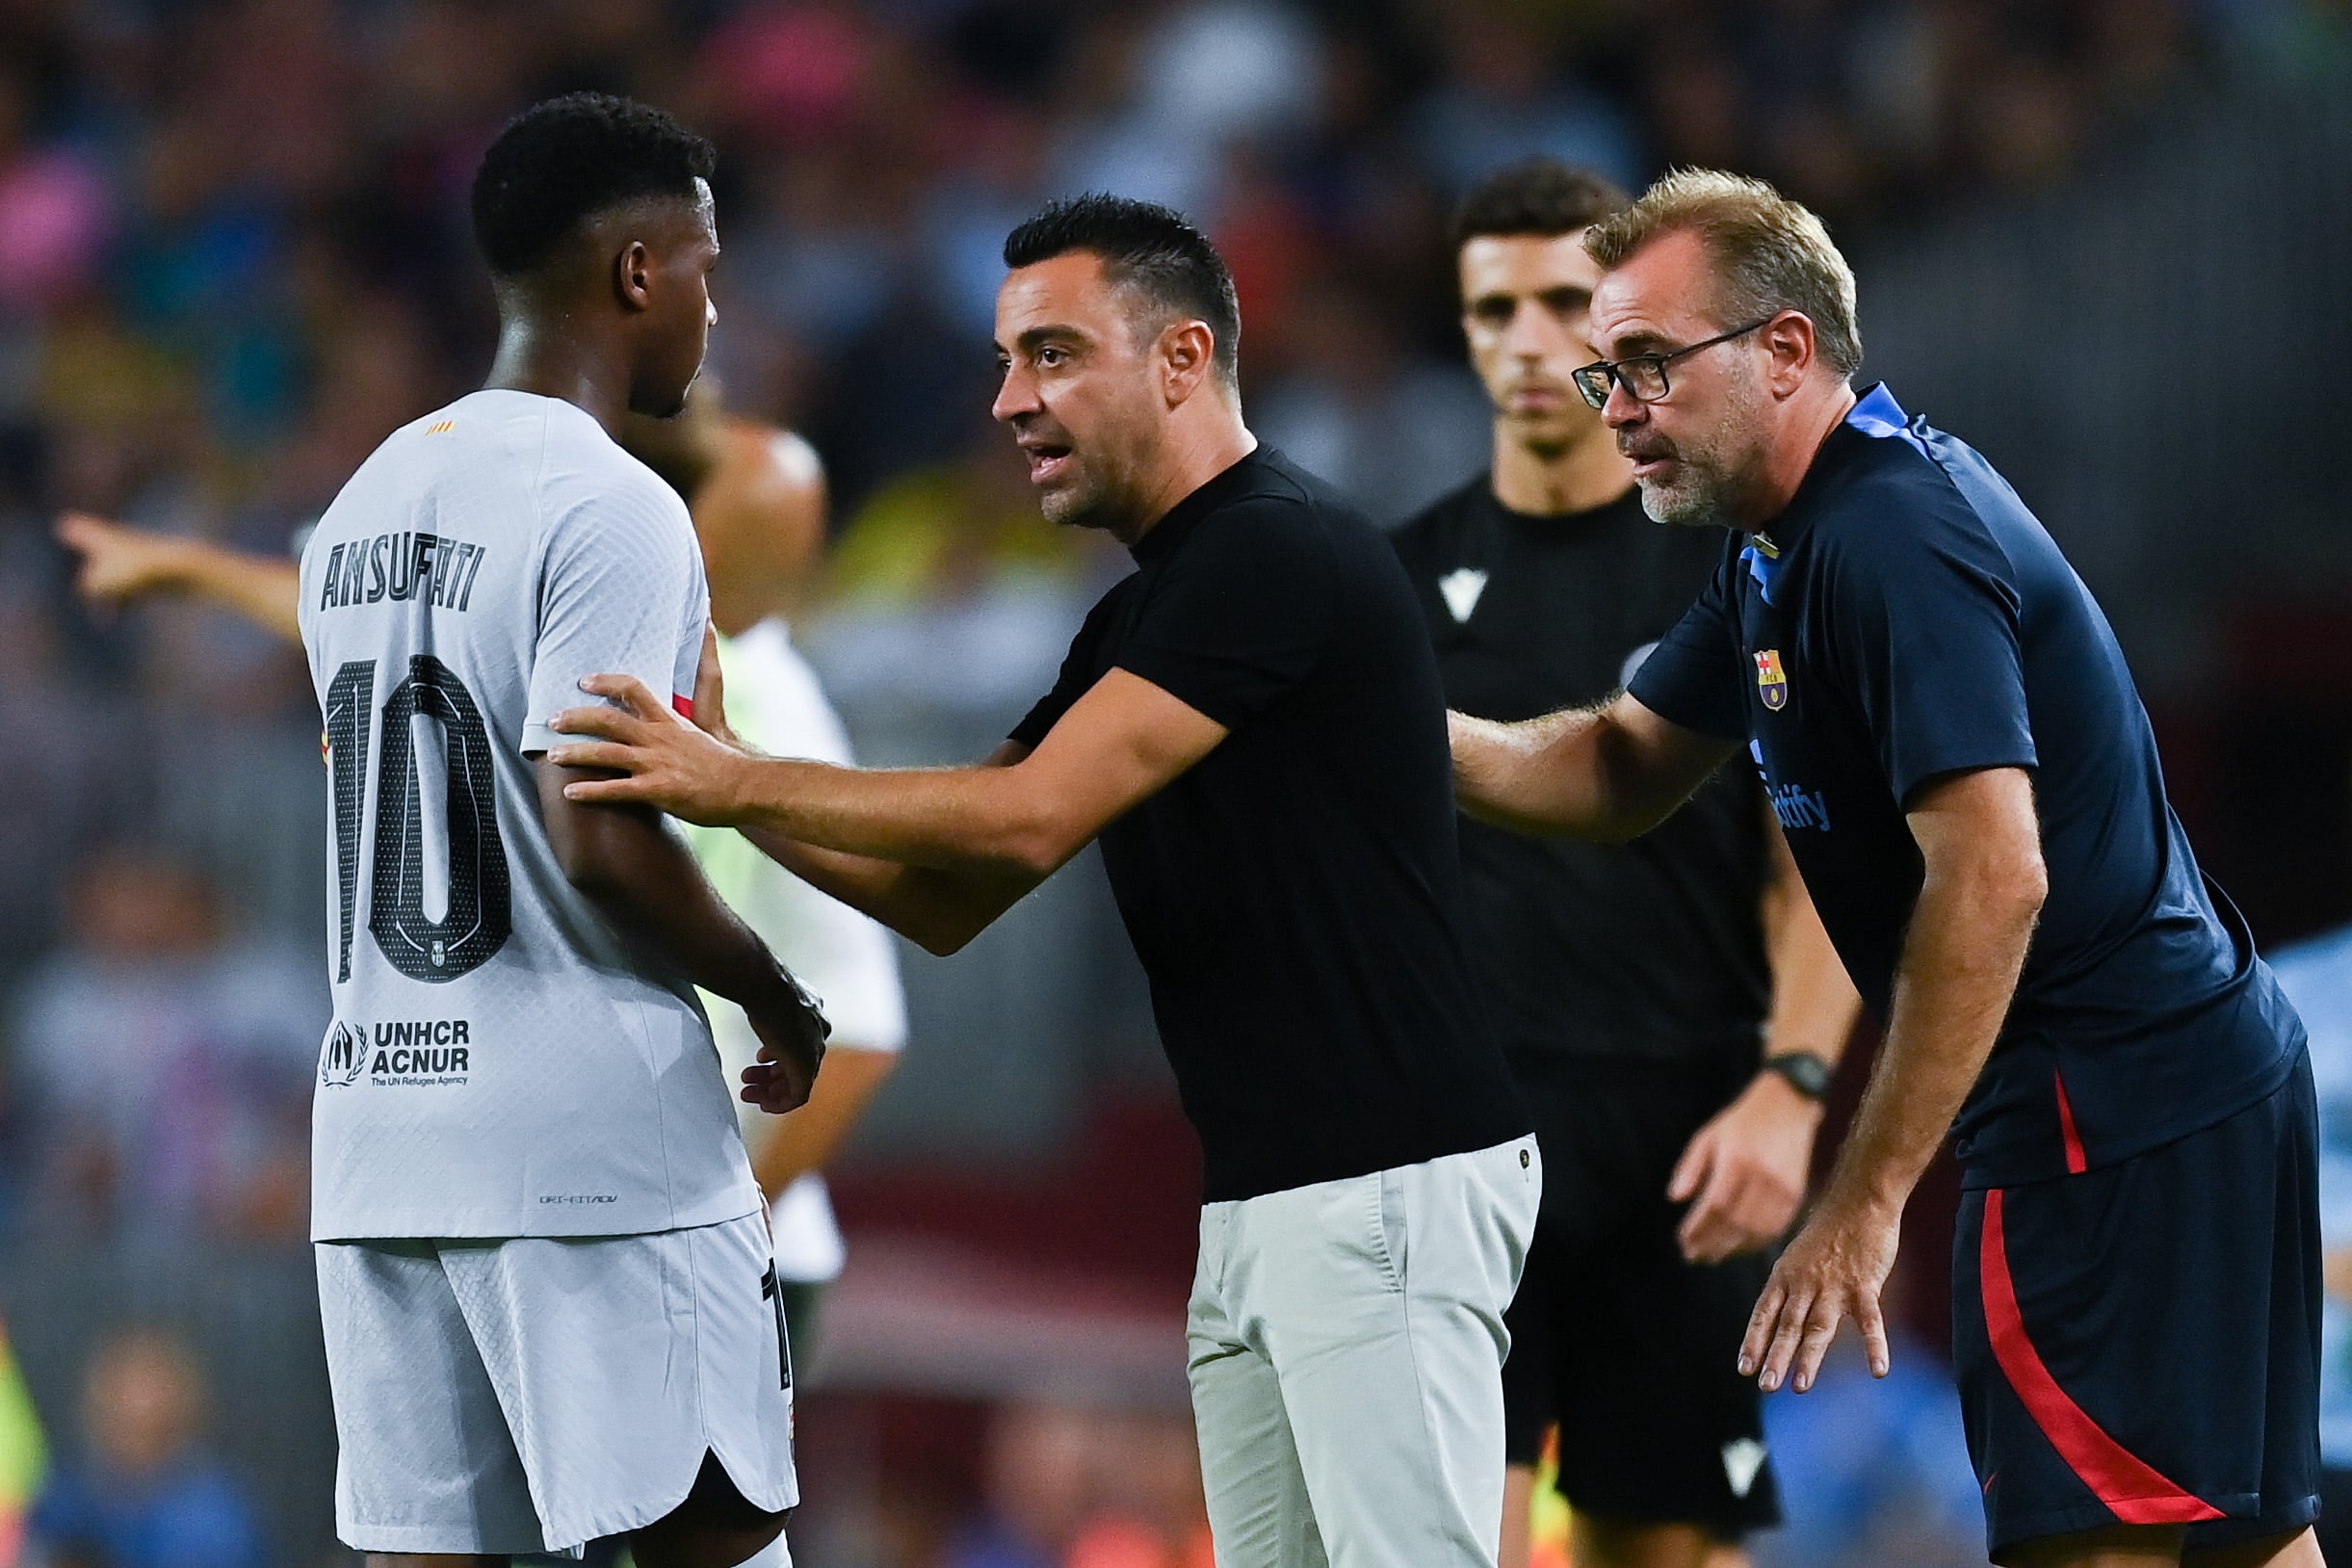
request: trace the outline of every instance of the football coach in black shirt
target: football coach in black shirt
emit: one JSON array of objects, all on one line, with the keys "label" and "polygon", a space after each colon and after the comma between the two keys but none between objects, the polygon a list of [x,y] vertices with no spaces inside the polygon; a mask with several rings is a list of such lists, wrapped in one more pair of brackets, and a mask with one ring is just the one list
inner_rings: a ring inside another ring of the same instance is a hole
[{"label": "football coach in black shirt", "polygon": [[993,412],[1012,430],[1049,519],[1112,532],[1137,562],[1086,617],[1055,687],[983,767],[938,771],[861,771],[753,757],[677,719],[637,682],[598,676],[585,685],[623,706],[572,711],[558,727],[605,739],[561,749],[558,761],[623,771],[580,796],[647,802],[693,821],[740,825],[781,863],[935,952],[954,951],[1098,834],[1118,904],[1150,983],[1160,1031],[1206,1158],[1200,1256],[1189,1323],[1190,1375],[1211,1522],[1221,1568],[1491,1568],[1502,1520],[1503,1322],[1537,1214],[1542,1174],[1533,1137],[1470,981],[1444,702],[1410,586],[1382,535],[1336,492],[1256,443],[1241,420],[1236,379],[1238,310],[1227,268],[1201,233],[1166,208],[1096,195],[1055,204],[1009,236],[996,330],[1003,382]]},{"label": "football coach in black shirt", "polygon": [[[1507,1318],[1504,1568],[1527,1568],[1528,1508],[1547,1426],[1559,1428],[1557,1489],[1572,1503],[1573,1557],[1580,1568],[1725,1568],[1724,1544],[1779,1521],[1758,1391],[1731,1360],[1768,1268],[1764,1252],[1796,1216],[1828,1079],[1859,1008],[1752,771],[1727,765],[1662,826],[1627,846],[1529,839],[1472,819],[1461,825],[1474,975],[1548,1157],[1541,1215],[1520,1290]],[[1453,226],[1466,339],[1496,409],[1493,468],[1391,536],[1421,600],[1450,707],[1490,719],[1524,720],[1610,696],[1705,587],[1722,554],[1719,536],[1655,524],[1643,513],[1630,465],[1571,378],[1592,356],[1584,328],[1599,268],[1579,243],[1585,229],[1629,200],[1606,180],[1542,156],[1500,170],[1466,196]]]},{"label": "football coach in black shirt", "polygon": [[2318,1256],[2314,1096],[2303,1030],[2229,901],[2203,875],[2165,794],[2152,728],[2105,616],[2039,522],[1978,453],[1904,410],[1887,386],[1851,387],[1861,355],[1852,274],[1815,216],[1757,180],[1682,170],[1583,239],[1601,273],[1588,319],[1599,360],[1575,375],[1628,456],[1653,518],[1732,530],[1711,585],[1612,703],[1514,725],[1454,722],[1464,801],[1492,820],[1602,837],[1634,835],[1669,814],[1707,771],[1744,745],[1761,772],[1825,927],[1886,1036],[1852,1131],[1816,1208],[1775,1265],[1738,1354],[1764,1388],[1807,1389],[1842,1320],[1856,1320],[1874,1372],[1889,1359],[1880,1303],[1907,1195],[1948,1131],[1963,1169],[1954,1260],[1953,1351],[1967,1439],[1984,1497],[1989,1555],[2011,1568],[2316,1568]]}]

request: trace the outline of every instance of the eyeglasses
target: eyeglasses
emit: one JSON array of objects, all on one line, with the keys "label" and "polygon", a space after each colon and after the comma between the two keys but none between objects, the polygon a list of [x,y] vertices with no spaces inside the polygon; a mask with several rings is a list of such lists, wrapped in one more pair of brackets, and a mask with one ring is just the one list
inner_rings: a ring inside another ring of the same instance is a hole
[{"label": "eyeglasses", "polygon": [[1671,389],[1665,368],[1673,362],[1706,349],[1745,335],[1767,326],[1779,313],[1663,354],[1655,353],[1633,355],[1618,361],[1598,361],[1571,372],[1571,379],[1589,406],[1600,410],[1607,403],[1612,386],[1623,386],[1634,401],[1647,404],[1664,398]]}]

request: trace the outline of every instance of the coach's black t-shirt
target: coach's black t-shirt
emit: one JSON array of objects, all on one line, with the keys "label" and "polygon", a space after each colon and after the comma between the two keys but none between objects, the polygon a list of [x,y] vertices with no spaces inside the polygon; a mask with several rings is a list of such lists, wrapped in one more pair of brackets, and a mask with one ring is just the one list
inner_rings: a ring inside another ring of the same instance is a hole
[{"label": "coach's black t-shirt", "polygon": [[[1559,1059],[1626,1058],[1718,1066],[1717,1081],[1736,1083],[1757,1063],[1770,989],[1759,908],[1768,865],[1764,797],[1745,769],[1727,767],[1659,828],[1622,847],[1529,837],[1465,818],[1460,823],[1474,972],[1505,1056],[1525,1085]],[[1422,604],[1450,707],[1479,717],[1514,721],[1603,700],[1614,693],[1708,585],[1722,545],[1711,532],[1652,523],[1633,493],[1587,512],[1536,516],[1504,508],[1484,477],[1411,520],[1391,537]]]},{"label": "coach's black t-shirt", "polygon": [[2151,725],[2104,615],[2037,520],[1979,454],[1904,412],[1883,386],[1871,389],[1825,442],[1790,507],[1756,536],[1733,535],[1710,588],[1634,676],[1633,694],[1677,724],[1748,743],[1827,930],[1867,1002],[1884,1017],[1923,867],[1903,814],[1923,784],[1960,772],[2011,766],[2032,771],[2049,891],[2013,1005],[1988,1066],[1957,1121],[1958,1150],[1969,1186],[2005,1186],[2106,1165],[2216,1123],[2273,1090],[2291,1068],[2305,1035],[2234,908],[2202,874],[2166,798]]},{"label": "coach's black t-shirt", "polygon": [[1181,501],[1134,548],[1138,569],[1111,588],[1079,631],[1055,688],[1011,733],[1031,747],[1112,666],[1157,685],[1231,732],[1202,762],[1105,830],[1100,839],[1113,892],[1151,987],[1158,1025],[1188,1113],[1204,1142],[1206,1200],[1236,1199],[1491,1146],[1530,1130],[1468,980],[1445,705],[1408,584],[1378,530],[1322,483],[1262,448]]}]

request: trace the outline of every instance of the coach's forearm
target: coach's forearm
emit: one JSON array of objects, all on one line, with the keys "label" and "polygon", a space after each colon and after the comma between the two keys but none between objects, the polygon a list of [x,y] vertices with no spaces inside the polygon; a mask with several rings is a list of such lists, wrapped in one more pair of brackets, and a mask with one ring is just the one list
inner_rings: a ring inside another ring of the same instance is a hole
[{"label": "coach's forearm", "polygon": [[767,829],[746,826],[743,834],[772,860],[818,890],[865,914],[938,956],[956,953],[1042,879],[1024,872],[954,871],[913,866],[816,847]]},{"label": "coach's forearm", "polygon": [[682,839],[659,814],[642,807],[579,804],[562,798],[561,784],[579,773],[542,761],[538,765],[541,807],[551,846],[567,879],[630,944],[704,989],[757,1012],[787,1005],[795,994],[789,974],[765,944],[717,895]]},{"label": "coach's forearm", "polygon": [[1570,709],[1516,723],[1448,714],[1458,803],[1469,815],[1523,834],[1620,842],[1655,826],[1688,791],[1653,800],[1640,786],[1633,744],[1606,709]]},{"label": "coach's forearm", "polygon": [[911,867],[1032,875],[1040,880],[1084,846],[1085,836],[1010,768],[986,765],[936,770],[861,770],[822,763],[745,757],[736,768],[738,809],[729,816],[740,826],[813,847]]},{"label": "coach's forearm", "polygon": [[1986,1063],[2012,1001],[2046,889],[2041,861],[1989,849],[1940,869],[1931,861],[1902,949],[1883,1046],[1846,1142],[1824,1192],[1823,1203],[1898,1212],[1944,1138]]}]

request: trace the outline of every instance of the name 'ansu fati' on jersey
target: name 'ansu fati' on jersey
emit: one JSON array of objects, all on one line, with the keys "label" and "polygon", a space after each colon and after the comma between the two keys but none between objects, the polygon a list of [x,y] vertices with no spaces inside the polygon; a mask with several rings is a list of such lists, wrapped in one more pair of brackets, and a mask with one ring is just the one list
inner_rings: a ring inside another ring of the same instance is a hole
[{"label": "name 'ansu fati' on jersey", "polygon": [[302,555],[302,619],[330,777],[328,954],[336,1013],[323,1043],[314,1116],[314,1239],[617,1234],[713,1224],[759,1208],[727,1089],[693,986],[630,948],[563,875],[539,817],[534,756],[557,743],[548,719],[582,701],[581,677],[615,669],[680,695],[691,693],[709,604],[699,553],[683,502],[580,408],[559,400],[499,389],[473,394],[395,432],[356,472],[323,518]]}]

